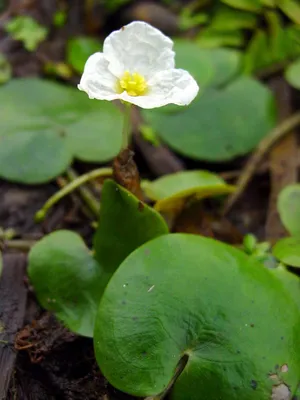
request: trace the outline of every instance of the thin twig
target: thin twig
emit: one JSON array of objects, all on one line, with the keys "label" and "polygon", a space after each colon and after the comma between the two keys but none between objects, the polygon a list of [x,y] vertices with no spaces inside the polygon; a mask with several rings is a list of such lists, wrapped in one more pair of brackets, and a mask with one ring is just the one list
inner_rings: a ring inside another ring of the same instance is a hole
[{"label": "thin twig", "polygon": [[232,208],[233,206],[241,196],[245,190],[248,184],[252,178],[259,164],[267,153],[276,142],[282,138],[300,124],[300,112],[294,114],[278,125],[275,129],[271,131],[269,135],[264,138],[260,143],[257,149],[248,161],[245,167],[236,184],[237,189],[228,199],[225,205],[223,212],[224,215],[228,213]]},{"label": "thin twig", "polygon": [[30,251],[30,250],[37,241],[35,240],[23,240],[19,239],[21,240],[9,240],[3,241],[3,245],[2,243],[1,246],[3,249],[10,249],[23,251],[27,252]]},{"label": "thin twig", "polygon": [[77,175],[75,171],[71,168],[69,168],[66,173],[71,182],[65,186],[51,197],[47,201],[42,208],[36,213],[35,218],[38,222],[42,221],[45,217],[50,208],[64,197],[74,191],[75,189],[79,189],[81,195],[83,199],[93,213],[94,215],[98,217],[99,209],[99,203],[91,191],[84,187],[82,187],[83,184],[98,177],[108,176],[112,174],[112,168],[100,168],[92,171],[80,176]]}]

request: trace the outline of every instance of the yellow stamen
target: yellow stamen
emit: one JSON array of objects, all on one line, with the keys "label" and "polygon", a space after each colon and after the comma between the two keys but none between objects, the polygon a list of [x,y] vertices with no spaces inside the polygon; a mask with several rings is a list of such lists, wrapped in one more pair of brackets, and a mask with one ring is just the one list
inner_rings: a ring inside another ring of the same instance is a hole
[{"label": "yellow stamen", "polygon": [[123,93],[121,92],[125,91],[131,96],[141,96],[146,94],[148,87],[145,78],[141,75],[135,72],[132,74],[128,71],[126,71],[122,77],[120,79],[117,85],[117,89],[118,93]]}]

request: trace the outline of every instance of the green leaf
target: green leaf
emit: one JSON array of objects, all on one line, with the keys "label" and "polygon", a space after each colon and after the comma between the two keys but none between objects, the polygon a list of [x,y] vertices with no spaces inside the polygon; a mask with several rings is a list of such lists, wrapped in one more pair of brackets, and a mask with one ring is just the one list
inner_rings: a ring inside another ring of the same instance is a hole
[{"label": "green leaf", "polygon": [[40,24],[30,16],[16,16],[5,25],[5,30],[16,40],[22,41],[26,50],[33,51],[37,49],[38,45],[46,39],[48,33],[48,29]]},{"label": "green leaf", "polygon": [[295,185],[290,185],[284,188],[280,193],[278,197],[277,206],[280,217],[282,222],[284,226],[289,232],[293,236],[300,237],[300,184],[293,184]]},{"label": "green leaf", "polygon": [[271,64],[271,59],[269,52],[269,46],[267,33],[261,30],[257,30],[254,34],[245,53],[244,60],[244,73],[249,74],[253,74],[257,70],[261,69]]},{"label": "green leaf", "polygon": [[227,194],[232,192],[236,189],[231,185],[227,185],[225,181],[216,175],[207,171],[183,171],[161,177],[151,182],[146,182],[143,184],[143,188],[147,196],[152,200],[156,201],[155,209],[159,211],[173,211],[180,210],[184,205],[187,200],[193,198],[199,200],[204,198]]},{"label": "green leaf", "polygon": [[296,267],[300,267],[300,238],[296,237],[287,237],[289,238],[284,238],[278,241],[273,248],[273,255],[280,261],[286,265]]},{"label": "green leaf", "polygon": [[262,9],[262,4],[260,0],[221,0],[223,3],[227,5],[238,9],[248,11],[257,12],[259,13]]},{"label": "green leaf", "polygon": [[[46,182],[64,172],[74,157],[84,161],[95,162],[102,162],[110,160],[118,153],[121,146],[122,115],[118,109],[110,102],[91,101],[86,94],[78,90],[40,79],[20,79],[11,81],[0,89],[0,101],[2,105],[0,112],[1,124],[0,138],[1,142],[0,151],[0,176],[6,179],[29,184]],[[30,92],[30,101],[27,99]]]},{"label": "green leaf", "polygon": [[77,73],[82,74],[84,69],[85,64],[89,56],[90,56],[96,52],[102,51],[102,44],[99,40],[89,37],[81,36],[83,37],[76,37],[69,40],[67,44],[67,61],[74,69]]},{"label": "green leaf", "polygon": [[99,289],[99,282],[101,282],[101,269],[80,237],[72,231],[62,231],[54,232],[40,240],[31,250],[29,256],[29,263],[28,274],[40,304],[46,309],[54,312],[57,317],[62,320],[70,330],[85,336],[92,336],[93,332],[96,312],[100,300]]},{"label": "green leaf", "polygon": [[205,28],[207,29],[202,30],[197,39],[198,45],[204,48],[216,48],[229,46],[232,47],[239,47],[243,46],[245,40],[243,32],[237,30],[233,31],[225,31],[215,30],[211,27]]},{"label": "green leaf", "polygon": [[282,0],[278,2],[278,5],[280,9],[293,21],[298,24],[300,24],[300,5],[298,0]]},{"label": "green leaf", "polygon": [[101,284],[103,288],[112,275],[124,259],[134,250],[146,242],[158,236],[168,233],[168,228],[163,218],[153,209],[140,201],[133,195],[126,190],[117,185],[114,181],[106,180],[103,187],[99,223],[94,239],[95,258],[104,267],[104,286]]},{"label": "green leaf", "polygon": [[10,64],[6,58],[1,52],[0,54],[0,84],[1,84],[5,83],[11,79],[12,73],[11,65]]},{"label": "green leaf", "polygon": [[283,284],[292,296],[296,304],[298,305],[298,309],[300,310],[300,281],[299,276],[289,271],[286,266],[282,265],[280,265],[270,271],[272,272],[271,273],[277,277],[279,279],[280,279]]},{"label": "green leaf", "polygon": [[146,120],[168,145],[181,154],[196,159],[211,161],[225,161],[250,152],[274,126],[276,121],[274,99],[269,89],[257,81],[249,78],[243,77],[235,81],[230,85],[221,90],[208,89],[189,106],[178,112],[165,112],[164,108],[150,111],[144,111],[143,114]]},{"label": "green leaf", "polygon": [[290,85],[295,88],[300,90],[300,58],[293,63],[289,65],[285,71],[285,78]]},{"label": "green leaf", "polygon": [[211,21],[211,28],[215,30],[227,31],[243,29],[254,29],[257,24],[257,15],[249,12],[236,10],[221,4],[218,7],[216,12],[213,17]]},{"label": "green leaf", "polygon": [[163,218],[151,208],[141,202],[126,190],[112,181],[106,180],[103,187],[99,224],[94,239],[94,257],[77,234],[70,231],[57,231],[45,237],[32,248],[29,257],[29,267],[28,272],[30,280],[33,285],[39,301],[43,307],[53,312],[71,330],[82,335],[92,337],[96,312],[104,289],[107,283],[124,259],[135,249],[149,240],[169,232]]},{"label": "green leaf", "polygon": [[67,18],[67,14],[66,10],[62,9],[55,11],[55,13],[53,19],[53,24],[57,27],[61,27],[65,25]]},{"label": "green leaf", "polygon": [[176,67],[188,70],[194,77],[202,89],[207,86],[214,87],[225,84],[236,75],[238,74],[241,64],[241,53],[235,50],[227,49],[204,49],[195,43],[187,40],[176,40],[174,48],[176,56]]},{"label": "green leaf", "polygon": [[170,400],[193,400],[197,398],[231,400],[267,400],[272,398],[280,383],[288,390],[291,399],[299,383],[300,369],[300,312],[293,296],[280,279],[258,262],[237,249],[211,239],[192,235],[173,234],[163,236],[144,245],[131,254],[122,264],[109,283],[101,300],[96,320],[94,342],[97,361],[104,375],[113,386],[134,396],[157,396],[167,388],[173,379],[180,362],[182,370],[169,395]]}]

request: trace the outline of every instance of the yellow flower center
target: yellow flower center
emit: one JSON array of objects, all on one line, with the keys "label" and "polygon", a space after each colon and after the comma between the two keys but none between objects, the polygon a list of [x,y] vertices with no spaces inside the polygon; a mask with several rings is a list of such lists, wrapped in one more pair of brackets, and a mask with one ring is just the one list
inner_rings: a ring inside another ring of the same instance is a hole
[{"label": "yellow flower center", "polygon": [[142,95],[146,94],[148,86],[147,85],[145,78],[141,75],[135,72],[132,74],[128,71],[126,71],[119,81],[117,87],[118,92],[121,93],[125,91],[131,96],[142,96]]}]

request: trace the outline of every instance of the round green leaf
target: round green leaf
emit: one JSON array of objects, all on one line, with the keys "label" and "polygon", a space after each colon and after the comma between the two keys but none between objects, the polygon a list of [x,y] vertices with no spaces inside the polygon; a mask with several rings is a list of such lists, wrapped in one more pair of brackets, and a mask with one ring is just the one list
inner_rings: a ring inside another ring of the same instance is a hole
[{"label": "round green leaf", "polygon": [[290,237],[288,238],[284,238],[278,241],[273,248],[273,253],[276,258],[283,263],[289,266],[298,267],[300,267],[300,238]]},{"label": "round green leaf", "polygon": [[277,206],[280,217],[282,222],[284,226],[289,232],[293,236],[300,237],[300,184],[293,184],[295,185],[290,185],[284,188],[281,192],[278,197]]},{"label": "round green leaf", "polygon": [[74,69],[79,74],[83,73],[84,67],[87,60],[89,56],[90,56],[96,52],[102,51],[102,44],[99,40],[89,37],[82,36],[80,37],[76,37],[69,40],[67,44],[67,61]]},{"label": "round green leaf", "polygon": [[225,161],[250,152],[275,125],[275,108],[274,99],[270,90],[254,79],[243,77],[221,90],[208,89],[188,107],[176,112],[166,112],[159,110],[144,111],[143,114],[146,120],[169,146],[183,155],[196,159],[211,161]]},{"label": "round green leaf", "polygon": [[205,86],[215,87],[224,84],[237,74],[240,68],[241,56],[239,52],[234,50],[217,48],[218,49],[204,49],[195,43],[187,40],[177,40],[175,43],[174,48],[176,55],[176,66],[189,71],[197,81],[201,89]]},{"label": "round green leaf", "polygon": [[284,285],[273,273],[237,249],[211,239],[192,235],[177,234],[163,236],[144,245],[131,254],[122,264],[109,283],[101,300],[96,320],[94,343],[97,361],[103,373],[112,385],[130,394],[138,396],[154,396],[164,391],[173,379],[179,362],[183,369],[171,390],[170,399],[181,400],[210,399],[235,400],[274,400],[276,392],[284,388],[291,399],[298,385],[300,376],[300,315],[297,305]]},{"label": "round green leaf", "polygon": [[21,181],[24,183],[37,183],[54,178],[67,168],[70,164],[73,157],[65,145],[65,139],[58,134],[56,134],[45,130],[36,132],[24,131],[6,136],[1,138],[0,157],[1,162],[0,173],[3,177],[12,181]]},{"label": "round green leaf", "polygon": [[91,336],[94,327],[95,315],[100,300],[99,291],[99,282],[101,278],[101,269],[80,237],[80,236],[70,231],[57,231],[47,236],[37,243],[32,249],[29,255],[29,263],[28,274],[31,282],[35,289],[36,294],[39,301],[43,307],[51,311],[55,312],[56,316],[66,324],[70,330],[85,336]]},{"label": "round green leaf", "polygon": [[147,196],[152,200],[156,201],[155,208],[159,211],[180,210],[188,198],[202,199],[203,198],[216,196],[233,192],[235,189],[232,185],[227,185],[226,182],[217,175],[206,171],[182,171],[170,175],[166,175],[151,182],[147,181],[143,183],[143,188]]},{"label": "round green leaf", "polygon": [[78,235],[69,231],[57,231],[45,237],[34,246],[30,252],[28,273],[38,298],[43,307],[55,313],[69,329],[79,334],[92,337],[94,328],[95,315],[104,289],[107,283],[124,259],[136,248],[153,238],[168,233],[168,229],[165,222],[159,214],[147,205],[142,203],[129,192],[112,181],[106,180],[103,186],[101,204],[100,219],[94,239],[94,258]]},{"label": "round green leaf", "polygon": [[75,157],[81,160],[93,162],[102,162],[110,160],[119,152],[121,145],[122,116],[118,109],[111,103],[103,101],[91,101],[87,95],[74,88],[70,88],[48,81],[37,79],[20,79],[11,81],[0,89],[0,99],[2,106],[0,111],[1,123],[0,139],[1,143],[0,152],[0,176],[10,180],[26,183],[40,183],[45,182],[65,171]]},{"label": "round green leaf", "polygon": [[287,68],[285,71],[285,77],[288,83],[292,86],[297,89],[300,89],[300,58],[297,60],[288,67]]}]

